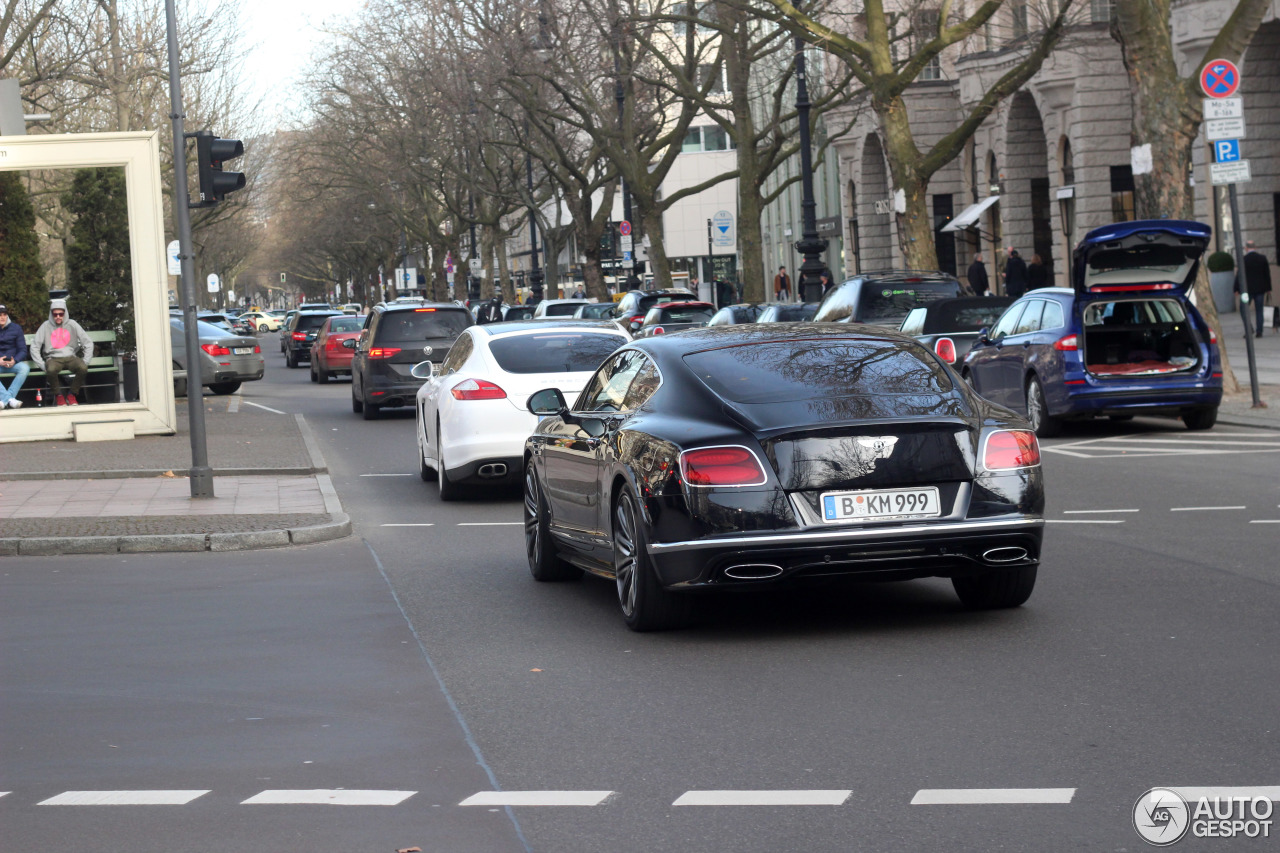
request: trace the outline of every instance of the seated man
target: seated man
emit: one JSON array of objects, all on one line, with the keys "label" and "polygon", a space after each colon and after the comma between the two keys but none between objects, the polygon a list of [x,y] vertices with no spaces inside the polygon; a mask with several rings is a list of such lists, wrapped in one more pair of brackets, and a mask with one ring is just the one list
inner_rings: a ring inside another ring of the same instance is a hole
[{"label": "seated man", "polygon": [[[17,397],[29,372],[29,368],[26,362],[28,355],[24,333],[20,325],[11,321],[6,305],[0,305],[0,409],[9,408],[20,408],[22,403]],[[13,377],[7,388],[4,381],[9,377]]]},{"label": "seated man", "polygon": [[[54,298],[51,302],[50,319],[44,322],[37,332],[30,349],[31,359],[45,371],[58,406],[69,405],[78,405],[77,397],[87,376],[88,367],[87,363],[93,356],[93,342],[80,325],[67,316],[66,300]],[[70,392],[64,395],[60,373],[63,369],[72,372]]]}]

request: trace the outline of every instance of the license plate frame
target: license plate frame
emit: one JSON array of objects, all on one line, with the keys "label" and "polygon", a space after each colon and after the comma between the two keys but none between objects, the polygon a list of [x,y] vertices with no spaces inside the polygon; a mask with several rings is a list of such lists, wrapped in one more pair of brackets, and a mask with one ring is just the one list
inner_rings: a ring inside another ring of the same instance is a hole
[{"label": "license plate frame", "polygon": [[237,347],[232,349],[232,353],[235,355],[250,355],[253,351],[253,347]]},{"label": "license plate frame", "polygon": [[942,513],[939,491],[936,485],[906,488],[859,490],[824,492],[819,497],[819,508],[824,524],[840,524],[908,520],[920,520],[940,517]]}]

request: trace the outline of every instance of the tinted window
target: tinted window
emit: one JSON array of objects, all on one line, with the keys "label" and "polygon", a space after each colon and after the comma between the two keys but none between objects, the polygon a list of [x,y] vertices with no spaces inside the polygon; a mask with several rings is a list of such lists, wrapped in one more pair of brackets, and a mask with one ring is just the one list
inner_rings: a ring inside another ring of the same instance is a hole
[{"label": "tinted window", "polygon": [[992,327],[1011,303],[1011,299],[996,297],[986,297],[933,306],[928,311],[928,316],[925,323],[925,333],[931,334],[945,332],[975,332],[984,327]]},{"label": "tinted window", "polygon": [[490,340],[489,349],[503,371],[519,374],[540,373],[585,372],[596,370],[607,357],[627,341],[621,335],[577,332],[558,332],[546,334],[516,335]]},{"label": "tinted window", "polygon": [[459,310],[434,310],[419,310],[389,311],[382,316],[376,335],[378,343],[397,342],[411,342],[436,338],[454,338],[470,325],[467,312]]},{"label": "tinted window", "polygon": [[654,294],[641,297],[639,304],[639,311],[647,310],[656,304],[670,302],[680,302],[697,301],[697,296],[690,294]]},{"label": "tinted window", "polygon": [[1024,310],[1015,329],[1011,334],[1018,335],[1037,331],[1041,328],[1040,321],[1044,304],[1043,300],[1032,300]]},{"label": "tinted window", "polygon": [[582,411],[613,412],[623,410],[626,394],[632,381],[643,365],[643,358],[637,351],[629,350],[611,358],[599,369],[579,398]]},{"label": "tinted window", "polygon": [[1084,326],[1144,326],[1185,322],[1186,316],[1181,306],[1174,300],[1125,300],[1123,301],[1089,303],[1084,312]]},{"label": "tinted window", "polygon": [[678,323],[706,323],[712,317],[712,310],[705,307],[676,307],[662,310],[661,322]]},{"label": "tinted window", "polygon": [[534,306],[511,306],[504,316],[504,320],[511,321],[532,318],[535,309]]},{"label": "tinted window", "polygon": [[628,410],[639,408],[655,393],[661,383],[660,375],[656,367],[651,360],[645,357],[641,366],[630,386],[624,401],[624,407]]},{"label": "tinted window", "polygon": [[330,332],[358,332],[363,328],[364,318],[352,316],[350,317],[337,317],[333,318],[330,324]]},{"label": "tinted window", "polygon": [[597,319],[608,318],[612,316],[616,305],[609,303],[599,303],[583,306],[579,306],[582,310],[581,317],[588,319]]},{"label": "tinted window", "polygon": [[307,331],[319,329],[328,318],[329,315],[312,315],[302,314],[298,316],[294,329],[296,331]]},{"label": "tinted window", "polygon": [[[197,330],[200,338],[224,338],[236,335],[225,328],[197,320]],[[172,329],[179,333],[184,332],[184,321],[180,318],[171,318],[171,325]]]},{"label": "tinted window", "polygon": [[559,303],[561,304],[549,305],[544,312],[544,316],[572,316],[580,305],[573,303]]},{"label": "tinted window", "polygon": [[715,393],[734,402],[750,404],[776,403],[833,397],[941,394],[953,388],[945,370],[920,347],[889,342],[826,339],[818,340],[786,341],[731,347],[685,355],[684,362]]},{"label": "tinted window", "polygon": [[1003,314],[998,322],[989,335],[993,340],[1003,335],[1012,334],[1012,330],[1016,328],[1017,322],[1024,308],[1025,303],[1017,303],[1012,306]]},{"label": "tinted window", "polygon": [[863,283],[857,319],[867,322],[880,322],[900,318],[914,308],[941,299],[959,295],[959,286],[951,282],[868,282]]},{"label": "tinted window", "polygon": [[440,371],[441,375],[458,371],[474,350],[474,343],[470,334],[460,334],[441,363]]}]

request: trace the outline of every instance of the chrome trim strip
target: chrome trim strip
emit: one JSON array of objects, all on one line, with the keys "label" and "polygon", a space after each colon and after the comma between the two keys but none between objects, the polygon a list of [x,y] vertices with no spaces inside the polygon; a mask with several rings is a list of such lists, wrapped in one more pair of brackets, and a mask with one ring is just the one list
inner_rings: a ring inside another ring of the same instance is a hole
[{"label": "chrome trim strip", "polygon": [[894,538],[918,533],[929,535],[954,533],[1013,532],[1042,529],[1045,524],[1042,518],[1012,520],[972,521],[941,524],[926,524],[868,527],[778,534],[774,533],[663,543],[648,543],[649,554],[659,554],[717,548],[763,548],[796,545],[817,545],[854,540]]}]

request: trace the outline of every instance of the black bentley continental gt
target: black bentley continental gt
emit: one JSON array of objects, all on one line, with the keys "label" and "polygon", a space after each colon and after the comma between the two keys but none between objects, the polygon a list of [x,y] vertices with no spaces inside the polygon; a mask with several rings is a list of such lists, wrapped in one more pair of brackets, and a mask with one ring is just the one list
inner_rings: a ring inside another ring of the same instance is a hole
[{"label": "black bentley continental gt", "polygon": [[1028,599],[1035,583],[1043,531],[1044,494],[1038,440],[1020,417],[977,396],[946,364],[914,339],[891,330],[811,324],[755,324],[702,329],[633,342],[609,356],[571,407],[554,387],[531,395],[527,408],[543,418],[525,446],[524,534],[531,573],[539,581],[572,580],[586,571],[615,580],[624,620],[634,631],[677,627],[690,617],[691,593],[837,575],[880,581],[947,576],[964,604],[976,608],[1018,607]]}]

